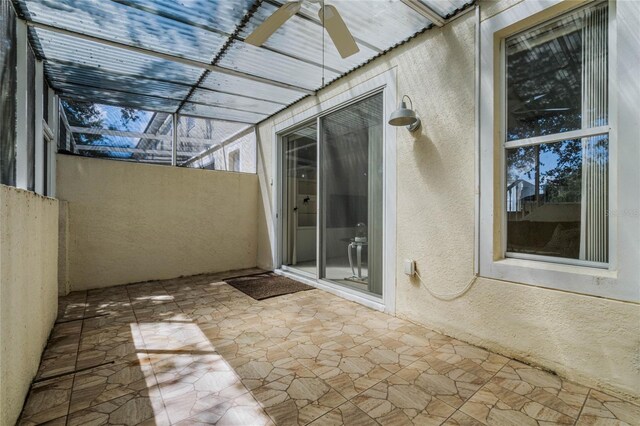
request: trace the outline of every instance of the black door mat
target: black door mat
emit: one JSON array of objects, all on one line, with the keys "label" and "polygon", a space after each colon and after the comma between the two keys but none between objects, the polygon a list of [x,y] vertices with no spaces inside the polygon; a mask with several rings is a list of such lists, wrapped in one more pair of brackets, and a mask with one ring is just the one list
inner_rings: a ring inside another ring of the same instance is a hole
[{"label": "black door mat", "polygon": [[266,274],[253,275],[225,280],[226,283],[248,295],[256,300],[262,300],[278,296],[315,289],[313,287],[273,273],[264,273]]}]

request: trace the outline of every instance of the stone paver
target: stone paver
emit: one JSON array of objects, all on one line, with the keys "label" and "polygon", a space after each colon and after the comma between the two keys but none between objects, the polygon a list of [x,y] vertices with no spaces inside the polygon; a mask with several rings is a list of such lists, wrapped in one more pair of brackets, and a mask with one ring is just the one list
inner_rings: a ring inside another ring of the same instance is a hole
[{"label": "stone paver", "polygon": [[[19,424],[101,425],[106,424],[154,424],[317,425],[535,425],[640,425],[640,406],[567,381],[549,373],[456,340],[404,320],[381,313],[319,290],[314,290],[256,301],[224,283],[225,274],[212,274],[73,293],[60,300],[60,315],[44,354],[36,382],[31,388]],[[255,273],[250,269],[232,275]]]}]

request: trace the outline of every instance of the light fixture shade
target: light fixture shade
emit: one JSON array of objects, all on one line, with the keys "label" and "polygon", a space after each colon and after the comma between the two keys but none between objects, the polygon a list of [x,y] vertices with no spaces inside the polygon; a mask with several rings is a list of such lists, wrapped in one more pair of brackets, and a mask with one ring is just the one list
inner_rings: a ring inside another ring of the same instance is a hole
[{"label": "light fixture shade", "polygon": [[401,101],[397,109],[390,115],[388,123],[393,126],[407,126],[410,131],[416,130],[420,125],[420,121],[415,112],[411,109],[409,109],[404,101]]}]

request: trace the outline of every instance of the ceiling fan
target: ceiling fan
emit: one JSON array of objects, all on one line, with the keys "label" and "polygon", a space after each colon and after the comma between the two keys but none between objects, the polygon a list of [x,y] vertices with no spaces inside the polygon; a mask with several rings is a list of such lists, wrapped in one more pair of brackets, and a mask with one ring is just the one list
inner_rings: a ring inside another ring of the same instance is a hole
[{"label": "ceiling fan", "polygon": [[[305,0],[314,3],[320,3],[319,17],[323,25],[342,58],[346,58],[358,52],[359,48],[344,21],[336,8],[331,5],[325,5],[323,0]],[[302,4],[302,0],[298,1],[292,1],[285,3],[281,6],[251,33],[244,41],[255,46],[260,46],[277,30],[289,19],[295,15],[301,8]]]}]

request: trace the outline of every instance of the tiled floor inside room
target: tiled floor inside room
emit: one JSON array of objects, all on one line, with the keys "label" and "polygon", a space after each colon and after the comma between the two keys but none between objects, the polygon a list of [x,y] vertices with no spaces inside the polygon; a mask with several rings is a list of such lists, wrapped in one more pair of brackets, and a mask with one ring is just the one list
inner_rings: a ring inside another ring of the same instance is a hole
[{"label": "tiled floor inside room", "polygon": [[442,335],[412,323],[370,309],[319,290],[310,290],[257,302],[223,282],[219,274],[129,285],[72,294],[60,300],[60,314],[20,419],[22,424],[96,425],[107,424],[231,424],[247,426],[268,424],[359,425],[379,424],[460,425],[640,424],[639,406]]}]

